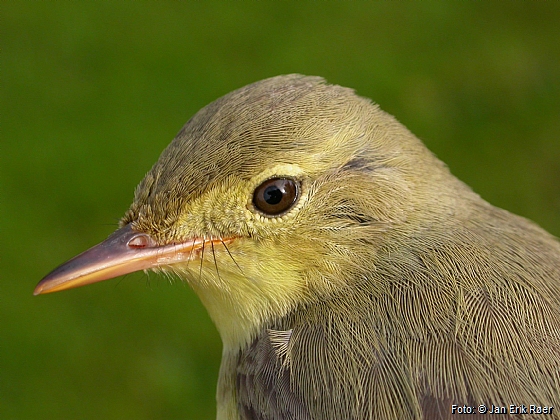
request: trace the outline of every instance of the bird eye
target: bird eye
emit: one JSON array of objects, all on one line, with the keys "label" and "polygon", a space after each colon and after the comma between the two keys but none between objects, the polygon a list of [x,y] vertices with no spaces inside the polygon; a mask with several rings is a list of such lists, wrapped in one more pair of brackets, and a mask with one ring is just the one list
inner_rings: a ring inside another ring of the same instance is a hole
[{"label": "bird eye", "polygon": [[255,189],[253,197],[253,205],[264,214],[271,216],[276,216],[286,212],[295,204],[299,195],[299,184],[292,179],[286,178],[273,178],[265,181]]}]

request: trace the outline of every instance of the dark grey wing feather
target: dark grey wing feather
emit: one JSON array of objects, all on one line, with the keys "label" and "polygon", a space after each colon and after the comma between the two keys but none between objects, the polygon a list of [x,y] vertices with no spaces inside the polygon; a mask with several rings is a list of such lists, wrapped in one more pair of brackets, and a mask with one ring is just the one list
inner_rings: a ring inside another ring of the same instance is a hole
[{"label": "dark grey wing feather", "polygon": [[293,387],[290,376],[290,366],[287,352],[292,330],[283,331],[267,330],[241,355],[238,366],[236,380],[238,405],[242,420],[302,420],[311,419],[304,402]]}]

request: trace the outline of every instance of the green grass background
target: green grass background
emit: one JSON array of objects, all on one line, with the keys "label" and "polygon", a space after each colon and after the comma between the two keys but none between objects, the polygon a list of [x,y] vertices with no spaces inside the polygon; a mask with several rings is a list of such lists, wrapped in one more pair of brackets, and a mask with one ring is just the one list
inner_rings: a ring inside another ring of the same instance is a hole
[{"label": "green grass background", "polygon": [[173,1],[49,2],[6,2],[2,2],[0,25],[0,152],[0,419],[211,419],[215,417],[215,387],[221,352],[220,340],[202,305],[187,286],[139,273],[84,288],[33,298],[33,286],[55,266],[108,236],[130,203],[135,186],[179,129],[198,109],[227,92],[265,77],[294,72],[324,76],[330,82],[355,88],[359,94],[370,97],[415,132],[456,174],[492,203],[533,219],[556,235],[560,235],[560,2],[177,2]]}]

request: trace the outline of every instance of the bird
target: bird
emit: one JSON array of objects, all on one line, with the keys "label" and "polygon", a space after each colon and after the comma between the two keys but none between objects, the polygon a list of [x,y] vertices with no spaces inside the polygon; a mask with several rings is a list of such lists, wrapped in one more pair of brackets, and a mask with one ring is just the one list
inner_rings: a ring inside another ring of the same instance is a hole
[{"label": "bird", "polygon": [[218,420],[418,419],[489,418],[560,419],[560,241],[533,222],[489,204],[459,179],[401,123],[352,89],[328,83],[320,77],[292,74],[268,78],[235,90],[204,107],[185,124],[135,190],[134,201],[109,238],[60,266],[38,282],[34,294],[43,294],[90,284],[140,270],[162,272],[186,282],[199,297],[221,336],[223,350],[216,395]]}]

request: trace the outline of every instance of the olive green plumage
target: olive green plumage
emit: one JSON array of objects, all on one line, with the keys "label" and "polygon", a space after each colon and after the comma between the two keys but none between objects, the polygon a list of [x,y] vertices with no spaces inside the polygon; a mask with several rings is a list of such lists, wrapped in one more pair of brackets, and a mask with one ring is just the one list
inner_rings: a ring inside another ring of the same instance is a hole
[{"label": "olive green plumage", "polygon": [[[366,99],[343,87],[328,85],[320,78],[289,75],[264,80],[230,93],[201,110],[184,127],[137,188],[134,202],[120,224],[149,235],[159,244],[179,243],[193,237],[220,240],[183,262],[158,267],[183,277],[199,295],[225,342],[217,394],[219,419],[451,419],[453,405],[524,405],[555,406],[549,419],[560,419],[560,243],[534,223],[489,205],[455,177],[404,126]],[[254,192],[269,179],[290,183],[297,192],[277,216],[262,210]],[[485,418],[489,415],[470,415],[470,419]],[[528,413],[523,418],[542,418]]]}]

